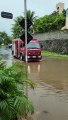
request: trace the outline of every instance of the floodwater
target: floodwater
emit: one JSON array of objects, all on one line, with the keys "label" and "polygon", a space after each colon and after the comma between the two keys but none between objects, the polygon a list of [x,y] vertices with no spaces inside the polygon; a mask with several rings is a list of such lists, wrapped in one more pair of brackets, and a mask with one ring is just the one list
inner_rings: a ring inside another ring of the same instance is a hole
[{"label": "floodwater", "polygon": [[33,115],[33,119],[31,120],[68,120],[68,60],[64,59],[54,58],[44,58],[46,59],[38,63],[29,63],[28,66],[28,77],[36,83],[36,87],[34,91],[30,90],[29,92],[29,96],[33,103],[35,108],[35,114]]},{"label": "floodwater", "polygon": [[[34,106],[35,110],[35,111],[34,115],[31,116],[29,120],[68,120],[68,59],[58,58],[51,58],[45,57],[45,59],[40,62],[29,62],[28,65],[28,78],[32,80],[36,83],[36,88],[33,90],[29,89],[28,95]],[[14,60],[12,57],[11,53],[11,49],[9,49],[5,47],[4,47],[0,49],[0,53],[4,58],[6,61],[7,66],[13,65],[12,64]]]}]

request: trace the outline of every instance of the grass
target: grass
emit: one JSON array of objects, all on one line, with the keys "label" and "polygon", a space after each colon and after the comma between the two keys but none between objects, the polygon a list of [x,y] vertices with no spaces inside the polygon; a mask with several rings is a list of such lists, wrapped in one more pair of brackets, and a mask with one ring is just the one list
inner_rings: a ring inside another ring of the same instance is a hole
[{"label": "grass", "polygon": [[42,56],[53,57],[66,58],[68,58],[68,55],[61,54],[53,52],[51,52],[43,50],[42,52]]}]

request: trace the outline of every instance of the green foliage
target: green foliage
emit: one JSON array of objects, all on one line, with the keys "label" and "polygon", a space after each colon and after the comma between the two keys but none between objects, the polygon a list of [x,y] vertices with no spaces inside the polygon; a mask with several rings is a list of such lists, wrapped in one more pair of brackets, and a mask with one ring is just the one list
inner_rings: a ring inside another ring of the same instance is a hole
[{"label": "green foliage", "polygon": [[63,13],[59,15],[59,13],[55,11],[50,15],[47,15],[43,17],[36,19],[33,26],[34,28],[35,33],[41,33],[55,30],[60,30],[65,24],[65,11],[63,11]]},{"label": "green foliage", "polygon": [[24,18],[21,16],[19,18],[18,16],[15,20],[15,24],[12,25],[13,38],[19,38],[23,31],[24,31],[20,25],[19,26],[19,22]]},{"label": "green foliage", "polygon": [[64,9],[62,13],[64,17],[65,16],[66,18],[66,10]]},{"label": "green foliage", "polygon": [[49,52],[50,51],[43,50],[42,53],[43,56],[53,57],[62,58],[67,58],[68,60],[68,55],[61,54],[61,53]]},{"label": "green foliage", "polygon": [[25,71],[24,66],[20,63],[16,63],[9,68],[6,68],[6,67],[0,59],[0,119],[3,120],[16,120],[16,117],[21,116],[25,117],[27,115],[25,114],[32,113],[34,110],[32,103],[29,100],[25,95],[25,90],[24,86],[26,82],[27,83],[33,88],[34,88],[34,83],[32,81],[28,80],[26,80]]},{"label": "green foliage", "polygon": [[6,45],[10,43],[11,43],[11,39],[10,38],[7,34],[6,32],[0,32],[0,45],[3,43]]},{"label": "green foliage", "polygon": [[[18,16],[15,20],[15,24],[13,24],[12,29],[13,34],[13,38],[19,38],[24,31],[24,30],[19,24],[19,23],[22,19],[23,18],[25,17],[21,16],[19,18]],[[32,11],[28,10],[27,13],[27,18],[29,18],[29,19],[33,24],[35,19],[34,14],[36,14]],[[30,27],[28,31],[29,31],[30,33],[31,29]]]},{"label": "green foliage", "polygon": [[[32,25],[29,29],[29,31],[31,34],[34,29],[35,33],[42,33],[55,30],[60,30],[65,24],[66,11],[64,9],[62,13],[63,14],[59,14],[59,13],[55,11],[49,15],[45,15],[44,17],[39,17],[41,18],[34,17],[34,15],[35,13],[30,11],[29,9],[27,12],[27,18],[29,18],[33,24]],[[15,25],[14,23],[12,29],[13,34],[13,38],[17,38],[20,37],[20,36],[24,30],[20,27],[19,22],[22,18],[25,18],[21,16],[19,17],[17,17],[15,21]]]},{"label": "green foliage", "polygon": [[27,18],[33,23],[36,17],[34,17],[35,13],[36,12],[32,11],[28,10],[27,13]]}]

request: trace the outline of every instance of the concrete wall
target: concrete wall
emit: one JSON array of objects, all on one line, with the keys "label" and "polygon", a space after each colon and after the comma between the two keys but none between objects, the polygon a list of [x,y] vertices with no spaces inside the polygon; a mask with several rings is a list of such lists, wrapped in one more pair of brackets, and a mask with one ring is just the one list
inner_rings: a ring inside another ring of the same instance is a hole
[{"label": "concrete wall", "polygon": [[68,38],[68,30],[63,30],[65,31],[56,31],[44,33],[38,34],[34,34],[33,36],[34,38],[39,40],[39,41],[52,40],[67,40]]},{"label": "concrete wall", "polygon": [[63,30],[65,31],[57,31],[45,33],[33,35],[34,38],[39,40],[41,45],[44,47],[41,49],[46,50],[53,52],[61,53],[64,54],[68,54],[68,30]]}]

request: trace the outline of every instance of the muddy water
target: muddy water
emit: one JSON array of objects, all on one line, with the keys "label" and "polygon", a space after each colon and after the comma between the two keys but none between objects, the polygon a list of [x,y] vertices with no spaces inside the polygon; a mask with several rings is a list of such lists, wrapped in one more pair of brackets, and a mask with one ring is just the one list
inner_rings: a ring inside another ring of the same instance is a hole
[{"label": "muddy water", "polygon": [[28,77],[36,83],[36,87],[34,91],[30,90],[29,92],[29,96],[33,103],[35,107],[35,113],[32,118],[32,120],[68,120],[68,60],[63,59],[51,58],[45,58],[45,60],[38,63],[39,62],[32,63],[28,63]]},{"label": "muddy water", "polygon": [[[45,58],[45,60],[43,60],[40,62],[32,62],[34,63],[30,62],[28,64],[28,78],[32,80],[36,83],[36,87],[34,91],[33,90],[29,90],[29,97],[32,101],[34,105],[35,109],[35,112],[33,116],[31,116],[29,120],[68,120],[68,60],[64,59],[52,58]],[[6,62],[7,66],[11,66],[14,61],[15,61],[12,57],[11,53],[11,49],[9,49],[6,47],[2,47],[0,50],[0,56],[1,54]]]}]

